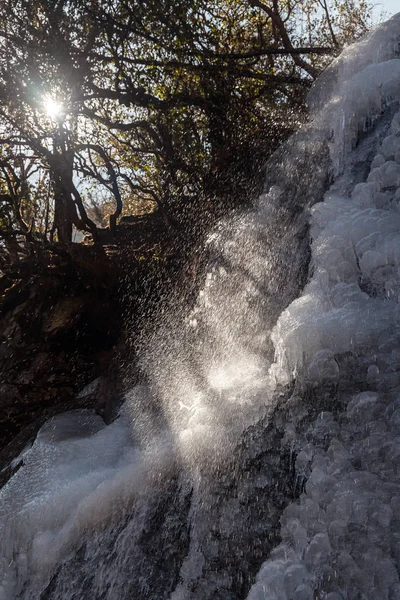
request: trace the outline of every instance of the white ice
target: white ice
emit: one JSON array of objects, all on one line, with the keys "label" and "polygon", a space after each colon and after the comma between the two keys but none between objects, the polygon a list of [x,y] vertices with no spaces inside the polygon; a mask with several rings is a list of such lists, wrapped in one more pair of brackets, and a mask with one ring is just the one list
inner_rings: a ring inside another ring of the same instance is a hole
[{"label": "white ice", "polygon": [[61,414],[51,419],[41,428],[31,449],[24,451],[22,467],[0,491],[0,600],[10,600],[20,594],[27,579],[30,580],[29,597],[38,597],[59,563],[72,549],[76,549],[88,533],[120,521],[140,494],[151,487],[151,472],[157,477],[158,469],[162,469],[163,451],[168,454],[167,444],[163,443],[163,448],[155,448],[134,437],[128,401],[120,415],[111,425],[105,426],[101,418],[88,411],[73,411]]},{"label": "white ice", "polygon": [[[295,378],[323,393],[323,385],[337,386],[339,400],[345,408],[333,413],[322,412],[307,432],[308,444],[298,452],[295,464],[295,480],[306,484],[299,501],[286,507],[281,522],[282,542],[263,564],[247,600],[294,600],[319,598],[326,600],[394,600],[400,597],[400,288],[400,111],[395,114],[375,154],[366,179],[355,186],[349,165],[362,127],[372,127],[383,111],[400,104],[400,60],[393,57],[398,53],[400,38],[400,14],[373,35],[345,52],[336,65],[337,87],[320,91],[326,105],[319,104],[315,120],[323,125],[326,118],[336,119],[324,126],[333,136],[330,141],[336,179],[331,189],[311,211],[312,260],[311,277],[302,295],[283,312],[272,334],[276,351],[276,363],[271,370],[278,382],[287,382]],[[345,381],[351,375],[361,389],[348,398]],[[347,359],[352,356],[354,372],[349,374]]]}]

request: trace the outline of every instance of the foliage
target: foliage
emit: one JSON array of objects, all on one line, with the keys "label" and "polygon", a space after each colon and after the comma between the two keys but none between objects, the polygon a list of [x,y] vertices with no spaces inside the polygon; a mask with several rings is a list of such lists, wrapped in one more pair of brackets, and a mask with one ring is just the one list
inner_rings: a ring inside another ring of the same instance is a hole
[{"label": "foliage", "polygon": [[0,9],[0,187],[9,198],[1,210],[0,238],[15,240],[23,253],[20,237],[70,243],[73,226],[98,237],[98,228],[90,214],[101,223],[96,193],[115,203],[110,215],[110,227],[113,232],[124,205],[155,202],[171,225],[197,211],[217,211],[249,197],[260,182],[260,164],[304,119],[306,93],[313,81],[343,45],[365,33],[371,25],[368,0],[140,0],[3,0]]}]

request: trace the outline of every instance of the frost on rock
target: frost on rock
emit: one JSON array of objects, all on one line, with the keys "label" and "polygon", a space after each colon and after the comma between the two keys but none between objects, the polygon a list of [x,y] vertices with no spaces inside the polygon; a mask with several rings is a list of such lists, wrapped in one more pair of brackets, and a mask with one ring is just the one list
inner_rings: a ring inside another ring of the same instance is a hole
[{"label": "frost on rock", "polygon": [[[400,529],[398,519],[400,507],[400,423],[393,419],[399,401],[391,395],[363,392],[354,397],[347,407],[347,411],[334,420],[338,428],[323,446],[315,435],[314,446],[300,452],[296,461],[297,474],[304,472],[304,464],[310,473],[298,504],[289,505],[282,517],[282,542],[263,566],[247,600],[258,600],[276,597],[280,600],[308,597],[325,599],[336,598],[351,599],[355,598],[389,600],[396,598],[400,587],[399,579],[400,553]],[[304,587],[305,582],[311,588],[310,595],[305,597]],[[314,425],[317,430],[320,416]]]},{"label": "frost on rock", "polygon": [[[264,563],[248,596],[248,600],[299,600],[305,598],[327,600],[393,600],[400,597],[400,216],[400,112],[393,113],[400,101],[400,61],[392,56],[397,52],[400,33],[400,15],[396,15],[385,27],[340,58],[336,67],[336,78],[342,85],[334,98],[323,89],[328,114],[337,116],[333,126],[332,155],[338,177],[322,201],[311,209],[312,262],[310,279],[301,296],[282,313],[272,334],[276,352],[271,374],[279,373],[281,382],[295,379],[302,384],[316,386],[332,382],[337,392],[336,413],[321,412],[306,432],[307,443],[295,457],[295,477],[303,487],[299,500],[286,508],[281,519],[281,542]],[[390,103],[393,116],[382,140],[372,139],[368,148],[370,168],[363,181],[355,184],[345,163],[351,163],[351,149],[356,128],[351,125],[378,115]],[[347,388],[349,356],[352,361],[355,386]],[[389,48],[383,48],[382,33],[387,37]],[[362,102],[355,106],[356,97],[362,97]],[[345,362],[347,371],[340,371]]]}]

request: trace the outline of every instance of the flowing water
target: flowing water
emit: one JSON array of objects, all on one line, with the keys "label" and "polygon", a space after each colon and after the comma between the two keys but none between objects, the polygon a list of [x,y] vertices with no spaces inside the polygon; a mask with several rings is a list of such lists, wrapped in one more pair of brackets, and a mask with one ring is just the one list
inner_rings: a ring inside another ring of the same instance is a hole
[{"label": "flowing water", "polygon": [[207,277],[195,307],[189,312],[173,306],[148,344],[142,360],[148,374],[149,385],[133,388],[114,423],[107,426],[89,411],[74,411],[52,418],[15,462],[22,465],[0,492],[0,599],[148,599],[281,600],[400,599],[400,53],[400,18],[398,14],[356,45],[347,48],[322,77],[310,96],[311,122],[283,146],[267,165],[265,191],[251,212],[235,216],[220,224],[209,238]]}]

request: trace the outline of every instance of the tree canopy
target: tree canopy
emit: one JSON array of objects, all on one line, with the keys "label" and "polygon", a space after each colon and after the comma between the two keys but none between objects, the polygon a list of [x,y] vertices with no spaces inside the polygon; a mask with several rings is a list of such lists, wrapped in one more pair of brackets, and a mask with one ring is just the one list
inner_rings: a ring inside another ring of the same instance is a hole
[{"label": "tree canopy", "polygon": [[96,241],[107,211],[110,231],[114,232],[121,213],[157,205],[169,223],[179,223],[196,209],[213,210],[212,204],[233,205],[252,194],[260,181],[260,164],[304,119],[306,94],[313,81],[345,44],[364,34],[371,27],[370,6],[366,0],[88,0],[3,0],[0,7],[0,249],[2,266],[33,250],[36,243],[71,243],[73,228],[90,233]]}]

